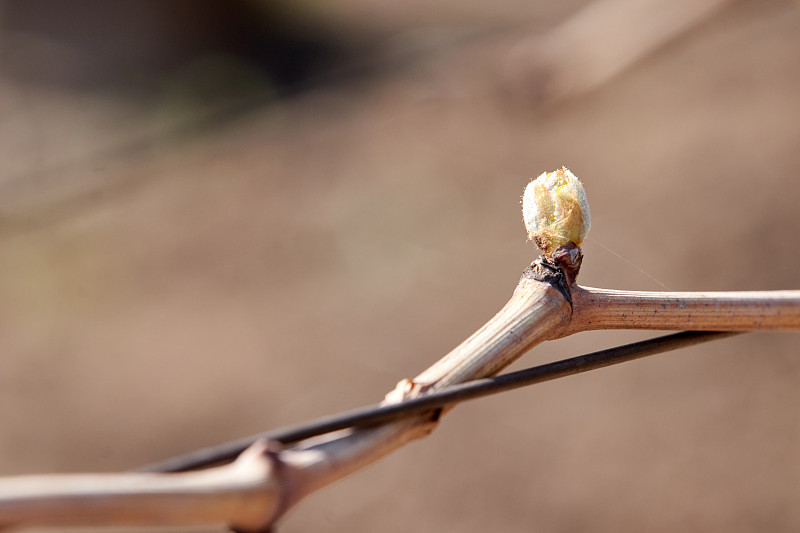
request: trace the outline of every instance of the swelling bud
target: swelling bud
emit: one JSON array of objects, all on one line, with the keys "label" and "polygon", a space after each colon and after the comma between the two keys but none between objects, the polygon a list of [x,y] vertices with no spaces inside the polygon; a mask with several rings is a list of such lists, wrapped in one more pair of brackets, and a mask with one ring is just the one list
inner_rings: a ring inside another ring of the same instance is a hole
[{"label": "swelling bud", "polygon": [[578,249],[590,229],[590,211],[584,187],[578,178],[565,167],[553,172],[545,172],[529,183],[524,192],[522,200],[523,218],[530,239],[550,258],[559,247],[571,244]]}]

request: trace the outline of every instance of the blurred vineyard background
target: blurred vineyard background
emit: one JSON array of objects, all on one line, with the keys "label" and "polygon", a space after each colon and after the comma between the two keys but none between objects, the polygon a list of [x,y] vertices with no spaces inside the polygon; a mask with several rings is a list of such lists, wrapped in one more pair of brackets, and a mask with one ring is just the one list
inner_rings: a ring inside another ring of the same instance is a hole
[{"label": "blurred vineyard background", "polygon": [[[567,165],[586,183],[594,220],[580,281],[583,285],[648,290],[741,290],[798,288],[800,209],[800,3],[776,0],[723,2],[604,81],[582,84],[580,75],[592,66],[579,62],[666,17],[671,1],[653,2],[631,22],[610,25],[581,52],[558,31],[571,21],[598,18],[621,2],[335,1],[329,2],[6,0],[0,11],[0,474],[121,470],[240,436],[376,401],[401,378],[412,376],[452,348],[500,308],[536,251],[525,239],[518,202],[526,182],[543,171]],[[309,498],[285,519],[281,531],[739,531],[800,530],[800,357],[795,334],[753,334],[466,404],[449,415],[434,435]],[[646,332],[595,332],[541,345],[517,363],[516,368],[648,337]]]}]

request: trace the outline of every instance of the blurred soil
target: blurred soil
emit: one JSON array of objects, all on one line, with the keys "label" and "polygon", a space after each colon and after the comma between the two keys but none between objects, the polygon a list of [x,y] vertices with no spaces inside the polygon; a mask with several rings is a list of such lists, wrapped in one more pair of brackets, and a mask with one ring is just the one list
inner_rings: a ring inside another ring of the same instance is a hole
[{"label": "blurred soil", "polygon": [[[52,2],[3,2],[0,92],[0,474],[123,470],[206,445],[376,401],[402,377],[411,377],[465,338],[503,304],[536,251],[525,239],[518,202],[525,183],[540,173],[566,164],[586,183],[594,220],[580,281],[583,285],[650,290],[798,289],[800,170],[800,4],[775,0],[735,3],[593,92],[541,107],[505,85],[503,51],[522,32],[544,32],[585,2],[429,3],[351,0],[267,11],[245,2],[220,11],[213,2],[131,3],[113,12],[89,0],[64,13]],[[434,435],[309,498],[289,515],[280,531],[729,531],[797,531],[800,527],[800,360],[795,333],[747,335],[467,404],[448,415]],[[649,332],[585,333],[538,347],[515,365],[525,366],[648,337]]]}]

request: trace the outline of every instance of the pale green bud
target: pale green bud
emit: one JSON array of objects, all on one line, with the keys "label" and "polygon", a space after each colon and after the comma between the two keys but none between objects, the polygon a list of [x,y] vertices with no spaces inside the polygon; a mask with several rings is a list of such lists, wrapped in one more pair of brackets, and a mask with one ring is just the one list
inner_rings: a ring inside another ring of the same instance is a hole
[{"label": "pale green bud", "polygon": [[581,182],[565,166],[561,169],[551,172],[545,172],[529,183],[524,192],[522,201],[524,222],[529,236],[546,255],[551,256],[557,247],[573,243],[579,247],[590,229],[590,211],[585,191]]}]

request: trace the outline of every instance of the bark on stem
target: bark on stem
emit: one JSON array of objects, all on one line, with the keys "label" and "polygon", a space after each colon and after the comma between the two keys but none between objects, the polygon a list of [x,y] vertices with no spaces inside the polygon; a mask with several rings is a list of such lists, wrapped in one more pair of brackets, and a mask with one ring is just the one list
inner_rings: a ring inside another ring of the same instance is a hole
[{"label": "bark on stem", "polygon": [[262,530],[270,524],[280,504],[281,487],[277,485],[278,478],[273,469],[274,463],[263,441],[250,447],[233,463],[220,467],[200,471],[174,474],[137,473],[21,476],[5,478],[0,481],[0,528],[40,526],[201,525],[226,525],[246,531]]},{"label": "bark on stem", "polygon": [[604,329],[701,330],[708,331],[784,331],[800,329],[800,290],[776,291],[718,292],[646,292],[615,290],[573,286],[571,291],[574,310],[570,324],[563,330],[561,337],[582,331]]},{"label": "bark on stem", "polygon": [[[523,275],[510,300],[493,318],[449,353],[413,379],[401,381],[395,390],[387,395],[386,402],[396,402],[447,386],[495,374],[538,343],[559,336],[560,331],[569,323],[572,311],[563,273],[547,261],[537,260]],[[304,496],[349,474],[377,460],[411,440],[427,435],[435,427],[438,412],[398,421],[372,429],[359,429],[325,440],[320,439],[281,452],[278,456],[287,481],[292,488],[285,496],[288,508]]]}]

